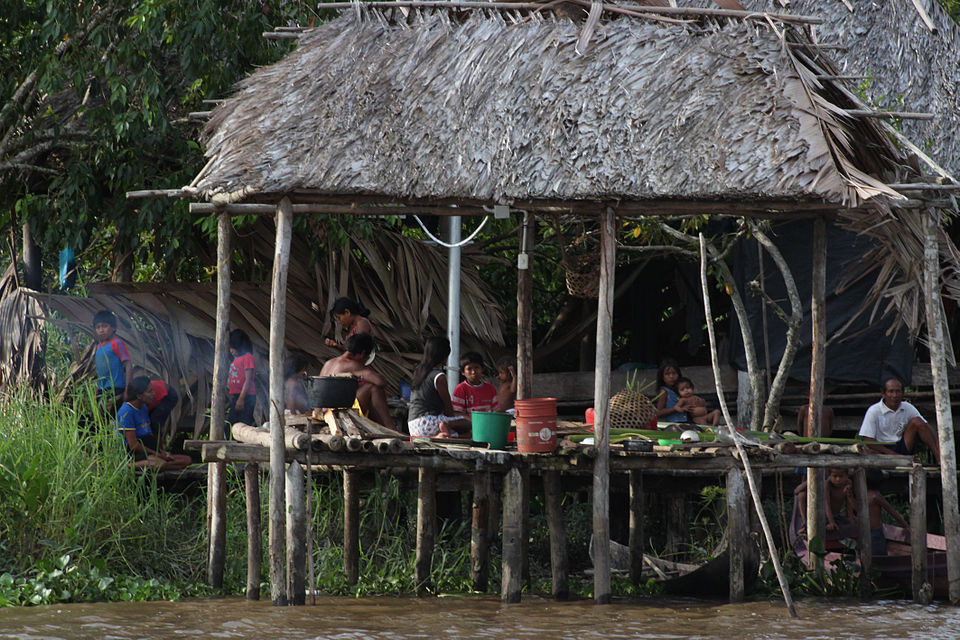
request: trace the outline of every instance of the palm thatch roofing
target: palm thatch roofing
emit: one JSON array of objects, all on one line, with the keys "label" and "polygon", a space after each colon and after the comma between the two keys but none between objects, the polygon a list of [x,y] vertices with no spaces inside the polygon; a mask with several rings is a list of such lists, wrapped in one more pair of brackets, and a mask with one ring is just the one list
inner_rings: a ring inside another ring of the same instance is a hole
[{"label": "palm thatch roofing", "polygon": [[[862,85],[868,95],[877,101],[880,108],[900,110],[907,104],[911,110],[935,114],[933,119],[906,119],[898,125],[905,135],[953,176],[960,176],[960,29],[937,0],[892,0],[881,2],[847,2],[843,0],[790,0],[789,7],[792,12],[814,14],[823,19],[823,24],[817,26],[819,41],[841,45],[844,49],[832,53],[842,74],[866,77],[852,82],[852,86]],[[781,0],[740,0],[749,10],[782,10]]]},{"label": "palm thatch roofing", "polygon": [[214,109],[205,131],[209,162],[187,190],[214,202],[275,202],[287,194],[294,202],[456,205],[465,208],[501,203],[532,210],[589,209],[615,202],[619,212],[754,212],[827,211],[861,206],[871,198],[902,198],[883,184],[917,179],[906,157],[890,143],[875,121],[845,112],[856,107],[831,80],[819,80],[798,54],[821,56],[802,28],[763,20],[697,21],[669,24],[621,16],[600,19],[583,54],[576,52],[582,22],[536,12],[358,9],[302,34],[297,50],[239,83],[235,95]]}]

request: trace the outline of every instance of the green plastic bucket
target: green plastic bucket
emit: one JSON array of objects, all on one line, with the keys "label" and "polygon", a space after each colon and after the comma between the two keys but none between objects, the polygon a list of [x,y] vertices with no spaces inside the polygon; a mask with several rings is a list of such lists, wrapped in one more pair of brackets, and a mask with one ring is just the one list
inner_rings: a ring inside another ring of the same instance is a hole
[{"label": "green plastic bucket", "polygon": [[510,413],[496,412],[483,412],[473,411],[472,415],[472,439],[477,442],[487,442],[491,449],[505,450],[512,417]]}]

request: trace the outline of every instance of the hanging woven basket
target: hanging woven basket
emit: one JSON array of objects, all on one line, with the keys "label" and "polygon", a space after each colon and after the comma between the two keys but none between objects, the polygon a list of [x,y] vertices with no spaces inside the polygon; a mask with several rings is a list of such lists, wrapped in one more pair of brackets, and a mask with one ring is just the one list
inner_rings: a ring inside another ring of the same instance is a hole
[{"label": "hanging woven basket", "polygon": [[565,270],[565,281],[568,292],[571,296],[590,299],[597,299],[599,292],[600,264],[600,256],[598,252],[576,255],[564,254],[562,262]]}]

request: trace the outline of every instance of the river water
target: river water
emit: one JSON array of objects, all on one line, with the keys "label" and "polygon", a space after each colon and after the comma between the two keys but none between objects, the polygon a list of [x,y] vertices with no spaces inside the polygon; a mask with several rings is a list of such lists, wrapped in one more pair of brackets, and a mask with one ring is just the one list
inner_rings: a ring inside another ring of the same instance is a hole
[{"label": "river water", "polygon": [[504,605],[494,596],[428,598],[323,598],[313,607],[273,607],[267,602],[250,602],[237,598],[200,599],[181,602],[73,604],[41,607],[0,609],[0,638],[58,640],[223,638],[355,640],[510,639],[591,640],[647,638],[655,639],[712,638],[732,639],[867,638],[960,638],[960,609],[942,605],[921,606],[902,601],[883,601],[867,604],[841,600],[805,600],[798,603],[799,619],[791,621],[782,603],[752,602],[738,605],[671,599],[615,600],[612,605],[598,606],[589,601],[558,603],[545,598],[526,597],[520,605]]}]

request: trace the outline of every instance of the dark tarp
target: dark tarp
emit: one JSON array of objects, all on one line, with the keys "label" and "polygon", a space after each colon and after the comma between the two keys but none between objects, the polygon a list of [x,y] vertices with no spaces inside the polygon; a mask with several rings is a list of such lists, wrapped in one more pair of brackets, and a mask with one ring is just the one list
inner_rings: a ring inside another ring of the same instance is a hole
[{"label": "dark tarp", "polygon": [[[857,273],[856,259],[874,245],[871,239],[848,232],[834,225],[827,225],[826,311],[827,333],[830,338],[857,313],[865,310],[842,335],[828,345],[826,353],[826,384],[853,383],[881,384],[888,377],[897,377],[907,385],[911,381],[914,353],[905,328],[887,335],[893,321],[891,316],[880,317],[880,312],[871,320],[872,306],[865,308],[865,300],[876,276],[872,272],[839,294],[836,289],[852,273]],[[803,306],[803,319],[800,347],[790,371],[790,377],[800,381],[809,381],[811,353],[811,324],[810,313],[813,221],[801,220],[774,224],[772,238],[792,270]],[[749,282],[760,279],[758,242],[748,239],[738,243],[734,253],[734,275],[738,289],[744,296],[761,367],[765,366],[761,297],[750,292]],[[773,261],[764,253],[764,289],[789,315],[790,305],[783,280]],[[767,319],[771,373],[776,372],[785,344],[786,325],[768,308]],[[731,364],[741,370],[747,370],[739,324],[732,312],[730,351]]]}]

